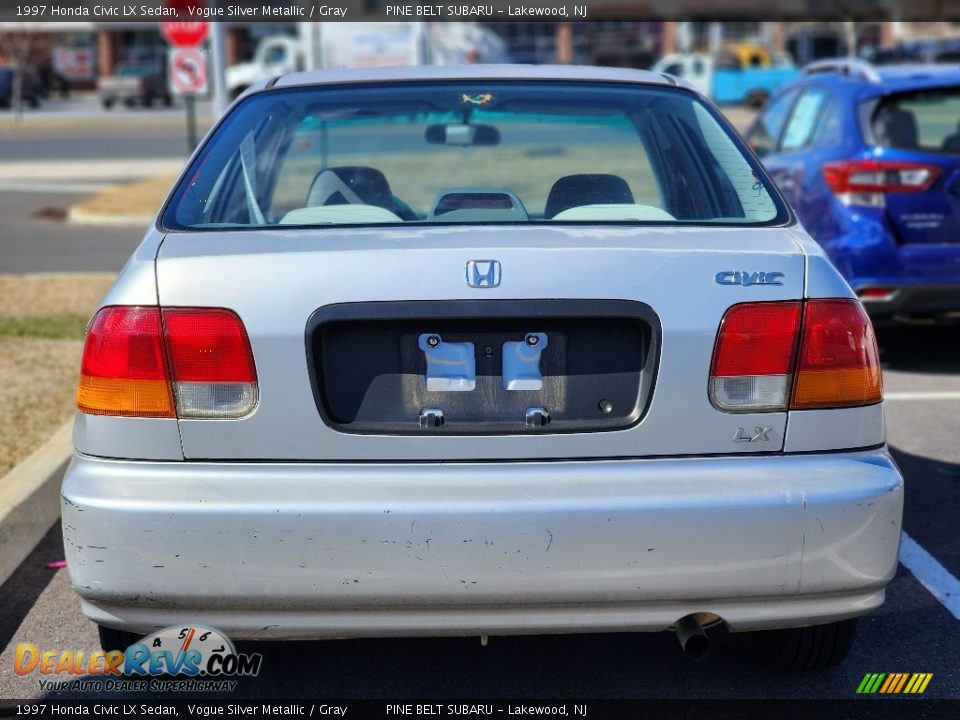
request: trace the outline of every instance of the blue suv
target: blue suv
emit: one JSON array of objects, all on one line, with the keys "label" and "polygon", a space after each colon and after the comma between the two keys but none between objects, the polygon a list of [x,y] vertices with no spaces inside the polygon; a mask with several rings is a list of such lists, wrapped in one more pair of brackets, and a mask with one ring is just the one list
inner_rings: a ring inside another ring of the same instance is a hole
[{"label": "blue suv", "polygon": [[765,106],[745,135],[811,235],[820,243],[874,317],[919,316],[940,318],[960,314],[960,68],[953,66],[903,66],[876,68],[856,60],[814,62],[797,80],[784,87]]}]

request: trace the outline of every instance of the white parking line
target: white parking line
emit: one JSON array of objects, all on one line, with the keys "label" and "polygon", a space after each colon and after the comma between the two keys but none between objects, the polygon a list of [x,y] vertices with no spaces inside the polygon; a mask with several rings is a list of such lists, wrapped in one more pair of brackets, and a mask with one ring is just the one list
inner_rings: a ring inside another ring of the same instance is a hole
[{"label": "white parking line", "polygon": [[884,401],[890,401],[930,400],[960,400],[960,391],[934,391],[924,392],[894,392],[884,393]]},{"label": "white parking line", "polygon": [[960,581],[955,577],[928,552],[908,535],[905,531],[902,535],[900,554],[900,561],[914,576],[956,619],[960,620]]}]

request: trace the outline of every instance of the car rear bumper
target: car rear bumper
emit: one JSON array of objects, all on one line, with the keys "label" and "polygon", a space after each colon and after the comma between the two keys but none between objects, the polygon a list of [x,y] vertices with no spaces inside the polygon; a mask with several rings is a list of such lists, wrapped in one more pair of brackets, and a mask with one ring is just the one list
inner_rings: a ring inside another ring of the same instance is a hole
[{"label": "car rear bumper", "polygon": [[[873,284],[869,285],[857,285],[854,290],[860,298],[868,314],[873,318],[890,317],[896,315],[911,315],[934,316],[960,313],[960,284],[929,285],[925,284],[908,285],[886,284]],[[879,298],[864,296],[864,291],[879,289],[889,289],[888,295]]]},{"label": "car rear bumper", "polygon": [[62,485],[64,539],[71,579],[90,618],[105,625],[143,631],[187,622],[213,626],[236,638],[305,638],[403,635],[645,630],[661,630],[693,612],[718,614],[735,631],[826,622],[867,612],[883,603],[883,589],[896,570],[902,510],[902,478],[885,449],[816,455],[521,463],[349,464],[132,462],[75,456]]}]

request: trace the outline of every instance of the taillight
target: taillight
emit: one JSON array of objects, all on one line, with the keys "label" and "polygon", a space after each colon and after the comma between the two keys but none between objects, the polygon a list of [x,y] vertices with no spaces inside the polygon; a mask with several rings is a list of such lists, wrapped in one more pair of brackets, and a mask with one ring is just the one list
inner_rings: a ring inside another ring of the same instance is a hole
[{"label": "taillight", "polygon": [[88,330],[83,356],[77,402],[80,411],[91,414],[149,417],[176,417],[169,384],[162,339],[160,311],[155,307],[107,307],[100,310],[93,319]]},{"label": "taillight", "polygon": [[112,306],[101,309],[93,319],[86,339],[78,398],[78,409],[84,413],[143,417],[234,418],[250,413],[257,403],[257,377],[248,338],[242,322],[234,312],[220,309]]},{"label": "taillight", "polygon": [[182,417],[240,417],[250,412],[257,403],[257,377],[246,331],[239,317],[229,310],[215,309],[170,308],[162,310],[165,336],[178,415]]},{"label": "taillight", "polygon": [[801,302],[759,302],[735,305],[727,311],[721,323],[716,343],[711,374],[711,397],[717,407],[724,410],[748,412],[782,410],[787,406],[801,312]]},{"label": "taillight", "polygon": [[910,193],[926,191],[933,184],[940,172],[936,166],[917,163],[883,160],[847,160],[823,164],[822,171],[825,181],[833,193],[845,204],[881,207],[885,206],[885,196],[889,193]]},{"label": "taillight", "polygon": [[724,316],[717,337],[710,378],[710,399],[719,409],[735,412],[756,412],[872,405],[882,400],[882,385],[878,351],[871,324],[860,303],[852,299],[815,299],[806,301],[744,303],[731,307]]},{"label": "taillight", "polygon": [[893,293],[893,288],[883,287],[869,287],[857,291],[858,297],[862,300],[888,300]]},{"label": "taillight", "polygon": [[882,379],[877,344],[871,323],[862,306],[854,300],[835,299],[831,300],[811,300],[806,304],[801,344],[791,404],[791,408],[804,409],[868,405],[882,401]]}]

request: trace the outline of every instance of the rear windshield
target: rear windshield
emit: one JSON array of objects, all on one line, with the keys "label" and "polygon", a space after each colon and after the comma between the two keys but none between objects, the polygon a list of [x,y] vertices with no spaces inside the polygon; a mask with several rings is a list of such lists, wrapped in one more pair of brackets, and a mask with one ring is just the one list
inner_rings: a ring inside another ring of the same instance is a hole
[{"label": "rear windshield", "polygon": [[885,99],[879,104],[872,117],[871,127],[876,143],[880,146],[950,154],[960,154],[960,88],[954,87],[896,94]]},{"label": "rear windshield", "polygon": [[538,222],[660,224],[782,224],[789,218],[785,208],[755,160],[694,94],[681,90],[638,85],[512,82],[435,82],[283,89],[252,95],[233,110],[202,149],[172,196],[161,221],[173,230],[395,224],[469,224]]}]

